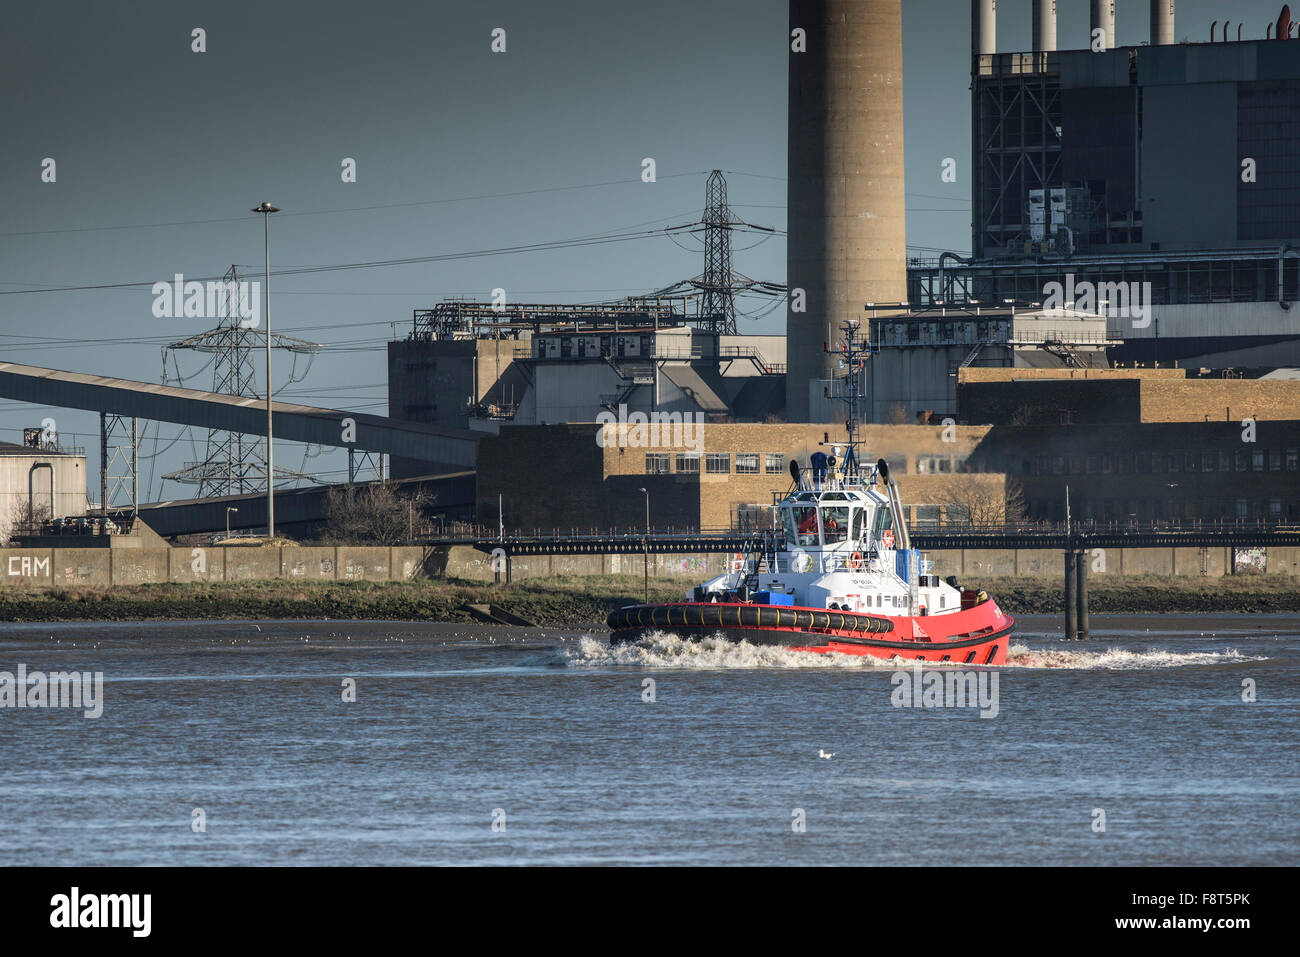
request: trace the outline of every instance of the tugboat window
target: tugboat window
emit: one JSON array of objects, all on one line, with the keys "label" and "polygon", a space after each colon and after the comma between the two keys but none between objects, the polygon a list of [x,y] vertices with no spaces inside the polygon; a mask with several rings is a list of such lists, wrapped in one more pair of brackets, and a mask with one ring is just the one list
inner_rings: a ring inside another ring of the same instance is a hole
[{"label": "tugboat window", "polygon": [[797,532],[797,541],[800,546],[808,546],[815,547],[819,545],[817,514],[817,509],[813,506],[793,506],[794,520]]},{"label": "tugboat window", "polygon": [[846,541],[849,527],[849,509],[845,507],[832,507],[823,509],[822,519],[824,540],[826,544],[831,544]]},{"label": "tugboat window", "polygon": [[863,528],[867,510],[863,508],[857,508],[853,511],[851,539],[856,542],[862,539]]}]

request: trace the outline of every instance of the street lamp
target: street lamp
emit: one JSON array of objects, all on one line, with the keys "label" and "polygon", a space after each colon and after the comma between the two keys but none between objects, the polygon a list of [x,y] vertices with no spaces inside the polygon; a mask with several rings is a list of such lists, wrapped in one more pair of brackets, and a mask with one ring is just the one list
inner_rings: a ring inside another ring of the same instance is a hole
[{"label": "street lamp", "polygon": [[269,319],[269,215],[281,211],[268,202],[264,201],[250,211],[264,215],[264,249],[265,257],[263,318],[265,323],[266,351],[266,401],[267,423],[267,485],[268,540],[274,538],[274,513],[273,480],[272,394],[271,345],[271,333]]},{"label": "street lamp", "polygon": [[649,493],[645,487],[638,489],[645,495],[646,509],[645,534],[643,541],[644,600],[648,605],[648,538],[650,531],[650,502]]},{"label": "street lamp", "polygon": [[227,534],[226,537],[228,540],[231,536],[230,527],[230,513],[239,511],[237,507],[226,507],[226,530]]}]

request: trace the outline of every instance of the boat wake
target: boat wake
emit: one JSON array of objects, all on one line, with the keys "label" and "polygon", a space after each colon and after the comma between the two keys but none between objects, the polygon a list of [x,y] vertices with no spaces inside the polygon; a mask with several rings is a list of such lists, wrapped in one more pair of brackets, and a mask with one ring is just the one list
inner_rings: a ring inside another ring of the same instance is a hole
[{"label": "boat wake", "polygon": [[[697,640],[685,639],[665,631],[656,631],[638,642],[615,645],[587,636],[558,650],[561,664],[572,668],[624,667],[713,670],[738,669],[895,669],[912,666],[911,662],[867,656],[791,651],[783,648],[730,641],[720,636]],[[1094,650],[1032,649],[1022,644],[1012,643],[1005,668],[1096,670],[1139,670],[1201,665],[1217,665],[1263,660],[1263,656],[1249,656],[1230,649],[1213,652],[1176,652],[1153,648],[1137,651],[1113,648]],[[961,663],[924,663],[923,668],[962,667]]]},{"label": "boat wake", "polygon": [[1142,670],[1178,667],[1232,664],[1265,660],[1266,656],[1243,655],[1235,649],[1207,652],[1179,652],[1155,648],[1131,650],[1112,647],[1096,650],[1041,648],[1032,649],[1022,644],[1013,643],[1009,646],[1006,667],[1050,669],[1103,670]]}]

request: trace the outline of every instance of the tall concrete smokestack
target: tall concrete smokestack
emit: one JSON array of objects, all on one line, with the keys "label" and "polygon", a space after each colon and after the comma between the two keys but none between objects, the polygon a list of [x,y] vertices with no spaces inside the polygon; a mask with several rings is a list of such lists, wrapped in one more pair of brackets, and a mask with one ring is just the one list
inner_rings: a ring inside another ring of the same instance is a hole
[{"label": "tall concrete smokestack", "polygon": [[1175,26],[1175,0],[1151,0],[1150,7],[1150,42],[1151,46],[1160,45],[1172,45],[1176,42],[1174,38]]},{"label": "tall concrete smokestack", "polygon": [[1033,0],[1032,25],[1032,52],[1052,52],[1057,50],[1057,5],[1056,0]]},{"label": "tall concrete smokestack", "polygon": [[972,56],[991,55],[996,53],[996,0],[972,0]]},{"label": "tall concrete smokestack", "polygon": [[897,303],[906,299],[901,0],[791,0],[788,135],[788,201],[787,281],[791,291],[787,312],[787,419],[806,423],[811,415],[810,383],[832,377],[832,359],[823,350],[846,319],[863,320],[865,303]]},{"label": "tall concrete smokestack", "polygon": [[1115,0],[1091,0],[1090,37],[1090,46],[1098,28],[1104,32],[1104,50],[1112,50],[1115,46]]}]

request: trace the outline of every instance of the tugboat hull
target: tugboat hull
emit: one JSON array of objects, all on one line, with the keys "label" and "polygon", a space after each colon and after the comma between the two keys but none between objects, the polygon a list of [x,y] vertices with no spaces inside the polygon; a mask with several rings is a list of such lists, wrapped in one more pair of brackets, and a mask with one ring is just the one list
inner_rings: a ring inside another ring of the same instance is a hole
[{"label": "tugboat hull", "polygon": [[832,653],[997,666],[1004,663],[1015,620],[1003,613],[991,599],[972,608],[943,615],[912,617],[897,617],[784,606],[693,602],[630,606],[611,613],[607,620],[613,644],[635,641],[655,631],[669,631],[683,638],[698,639],[719,635],[733,641],[820,653]]}]

